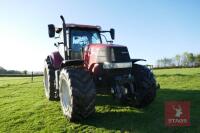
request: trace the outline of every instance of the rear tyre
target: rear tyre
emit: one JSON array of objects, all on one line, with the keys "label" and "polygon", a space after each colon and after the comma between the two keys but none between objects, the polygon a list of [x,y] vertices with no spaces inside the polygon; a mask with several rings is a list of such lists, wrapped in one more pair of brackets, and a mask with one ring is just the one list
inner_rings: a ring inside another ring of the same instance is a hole
[{"label": "rear tyre", "polygon": [[95,112],[95,103],[96,95],[95,86],[93,81],[92,78],[88,72],[82,69],[74,68],[68,68],[70,69],[64,68],[65,69],[61,70],[60,77],[60,83],[59,92],[61,105],[63,112],[64,115],[71,121],[76,121],[86,118],[94,112]]},{"label": "rear tyre", "polygon": [[134,88],[134,92],[132,95],[130,92],[126,95],[124,96],[122,101],[134,107],[138,108],[142,108],[148,106],[154,100],[156,96],[156,92],[157,88],[156,85],[156,81],[152,72],[146,67],[141,65],[135,64],[133,64],[132,75],[133,73],[134,79],[134,84],[133,82]]},{"label": "rear tyre", "polygon": [[55,81],[55,71],[52,64],[50,62],[48,57],[45,61],[44,72],[44,84],[45,94],[48,100],[57,100],[58,98],[57,96],[56,98],[56,94]]}]

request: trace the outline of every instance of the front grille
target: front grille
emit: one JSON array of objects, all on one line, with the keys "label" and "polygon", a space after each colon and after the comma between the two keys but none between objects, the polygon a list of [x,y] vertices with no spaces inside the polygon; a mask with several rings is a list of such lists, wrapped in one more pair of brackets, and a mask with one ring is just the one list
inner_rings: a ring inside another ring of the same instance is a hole
[{"label": "front grille", "polygon": [[112,61],[117,62],[129,62],[130,60],[129,52],[128,51],[127,47],[113,47],[111,51],[111,53]]}]

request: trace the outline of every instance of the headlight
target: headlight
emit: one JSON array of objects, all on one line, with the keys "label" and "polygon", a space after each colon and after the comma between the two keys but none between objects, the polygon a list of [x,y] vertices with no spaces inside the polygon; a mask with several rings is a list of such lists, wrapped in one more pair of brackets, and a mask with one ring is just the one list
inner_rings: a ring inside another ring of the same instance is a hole
[{"label": "headlight", "polygon": [[132,62],[118,63],[112,63],[107,62],[103,63],[103,68],[105,69],[109,69],[122,68],[132,68]]}]

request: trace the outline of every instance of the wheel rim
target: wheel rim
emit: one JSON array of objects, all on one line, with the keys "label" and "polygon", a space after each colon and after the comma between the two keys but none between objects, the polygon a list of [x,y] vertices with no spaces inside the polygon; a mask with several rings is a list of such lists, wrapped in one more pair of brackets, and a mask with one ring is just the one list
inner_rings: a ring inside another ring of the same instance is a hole
[{"label": "wheel rim", "polygon": [[45,68],[44,75],[44,80],[45,88],[45,92],[46,96],[48,96],[49,88],[48,90],[49,86],[48,79],[47,70]]},{"label": "wheel rim", "polygon": [[69,109],[71,102],[69,91],[70,88],[69,87],[66,81],[67,80],[62,80],[61,85],[61,95],[60,99],[61,97],[61,102],[63,109],[64,113],[66,114]]}]

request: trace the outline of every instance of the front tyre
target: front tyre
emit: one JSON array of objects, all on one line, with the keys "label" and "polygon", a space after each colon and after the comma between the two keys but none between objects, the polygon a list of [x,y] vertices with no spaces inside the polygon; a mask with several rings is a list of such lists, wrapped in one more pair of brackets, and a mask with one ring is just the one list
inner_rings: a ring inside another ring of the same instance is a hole
[{"label": "front tyre", "polygon": [[94,112],[95,112],[95,103],[96,95],[95,86],[93,81],[92,78],[88,72],[82,69],[78,68],[65,68],[61,70],[60,77],[60,83],[59,92],[61,105],[63,112],[64,115],[71,121],[75,121],[80,120],[84,118],[86,118]]},{"label": "front tyre", "polygon": [[137,108],[142,108],[147,106],[152,103],[156,96],[157,87],[156,85],[156,81],[152,72],[145,66],[140,65],[136,64],[133,64],[132,73],[134,77],[134,83],[133,81],[134,89],[134,93],[130,93],[132,92],[130,90],[129,93],[122,98],[122,100],[124,103]]}]

